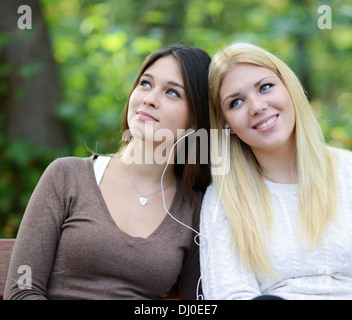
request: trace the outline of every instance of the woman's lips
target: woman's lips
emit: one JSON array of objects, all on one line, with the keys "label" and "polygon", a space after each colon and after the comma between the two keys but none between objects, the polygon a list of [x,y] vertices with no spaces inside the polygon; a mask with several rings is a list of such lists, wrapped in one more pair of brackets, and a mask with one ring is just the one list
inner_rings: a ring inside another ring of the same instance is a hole
[{"label": "woman's lips", "polygon": [[273,115],[275,116],[270,116],[262,120],[253,126],[253,129],[260,130],[260,131],[264,131],[269,129],[273,127],[275,124],[279,116],[280,115]]},{"label": "woman's lips", "polygon": [[148,113],[143,111],[138,111],[137,113],[139,118],[145,121],[153,121],[158,122],[158,121],[155,117]]}]

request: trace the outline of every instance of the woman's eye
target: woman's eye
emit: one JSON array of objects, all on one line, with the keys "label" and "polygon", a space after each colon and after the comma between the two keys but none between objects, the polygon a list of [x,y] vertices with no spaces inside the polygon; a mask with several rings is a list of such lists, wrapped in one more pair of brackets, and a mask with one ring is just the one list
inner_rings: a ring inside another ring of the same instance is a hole
[{"label": "woman's eye", "polygon": [[140,84],[142,87],[151,88],[151,83],[149,81],[145,80],[141,80],[140,83]]},{"label": "woman's eye", "polygon": [[272,84],[265,84],[261,86],[259,91],[262,92],[266,91],[272,87],[274,85]]},{"label": "woman's eye", "polygon": [[165,92],[168,94],[172,96],[180,98],[181,96],[179,92],[173,89],[169,89]]},{"label": "woman's eye", "polygon": [[229,107],[230,109],[238,107],[243,101],[242,99],[236,99],[232,101],[231,100]]}]

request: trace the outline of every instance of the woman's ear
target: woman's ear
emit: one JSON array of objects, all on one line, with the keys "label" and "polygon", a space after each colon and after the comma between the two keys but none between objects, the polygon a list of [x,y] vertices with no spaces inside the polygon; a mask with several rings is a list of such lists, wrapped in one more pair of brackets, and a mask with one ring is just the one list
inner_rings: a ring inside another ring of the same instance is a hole
[{"label": "woman's ear", "polygon": [[230,134],[235,134],[235,132],[233,131],[228,123],[225,123],[224,128],[230,132]]}]

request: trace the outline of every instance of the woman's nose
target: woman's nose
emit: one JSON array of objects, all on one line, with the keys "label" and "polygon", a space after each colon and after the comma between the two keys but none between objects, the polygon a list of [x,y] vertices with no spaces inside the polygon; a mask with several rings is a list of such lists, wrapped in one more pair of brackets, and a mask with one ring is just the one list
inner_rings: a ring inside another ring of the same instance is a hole
[{"label": "woman's nose", "polygon": [[268,107],[267,103],[259,99],[258,100],[254,100],[250,102],[250,111],[249,111],[251,116],[255,116],[265,111]]},{"label": "woman's nose", "polygon": [[157,94],[156,92],[151,92],[147,95],[146,95],[143,101],[143,104],[154,108],[158,108],[159,106],[159,104]]}]

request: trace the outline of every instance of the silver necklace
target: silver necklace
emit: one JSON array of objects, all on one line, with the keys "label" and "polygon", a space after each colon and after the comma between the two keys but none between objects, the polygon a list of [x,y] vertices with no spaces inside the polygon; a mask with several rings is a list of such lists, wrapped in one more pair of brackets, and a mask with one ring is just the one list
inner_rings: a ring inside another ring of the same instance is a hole
[{"label": "silver necklace", "polygon": [[[151,196],[160,192],[161,192],[161,189],[150,194],[146,195],[145,195],[141,192],[139,190],[130,178],[126,172],[121,165],[119,157],[117,157],[117,159],[118,165],[124,175],[128,180],[132,186],[141,196],[140,198],[139,196],[139,203],[143,206],[147,205],[149,202],[149,201],[148,197],[152,197]],[[171,186],[175,181],[175,178],[172,182],[162,189],[164,189],[164,190]]]}]

